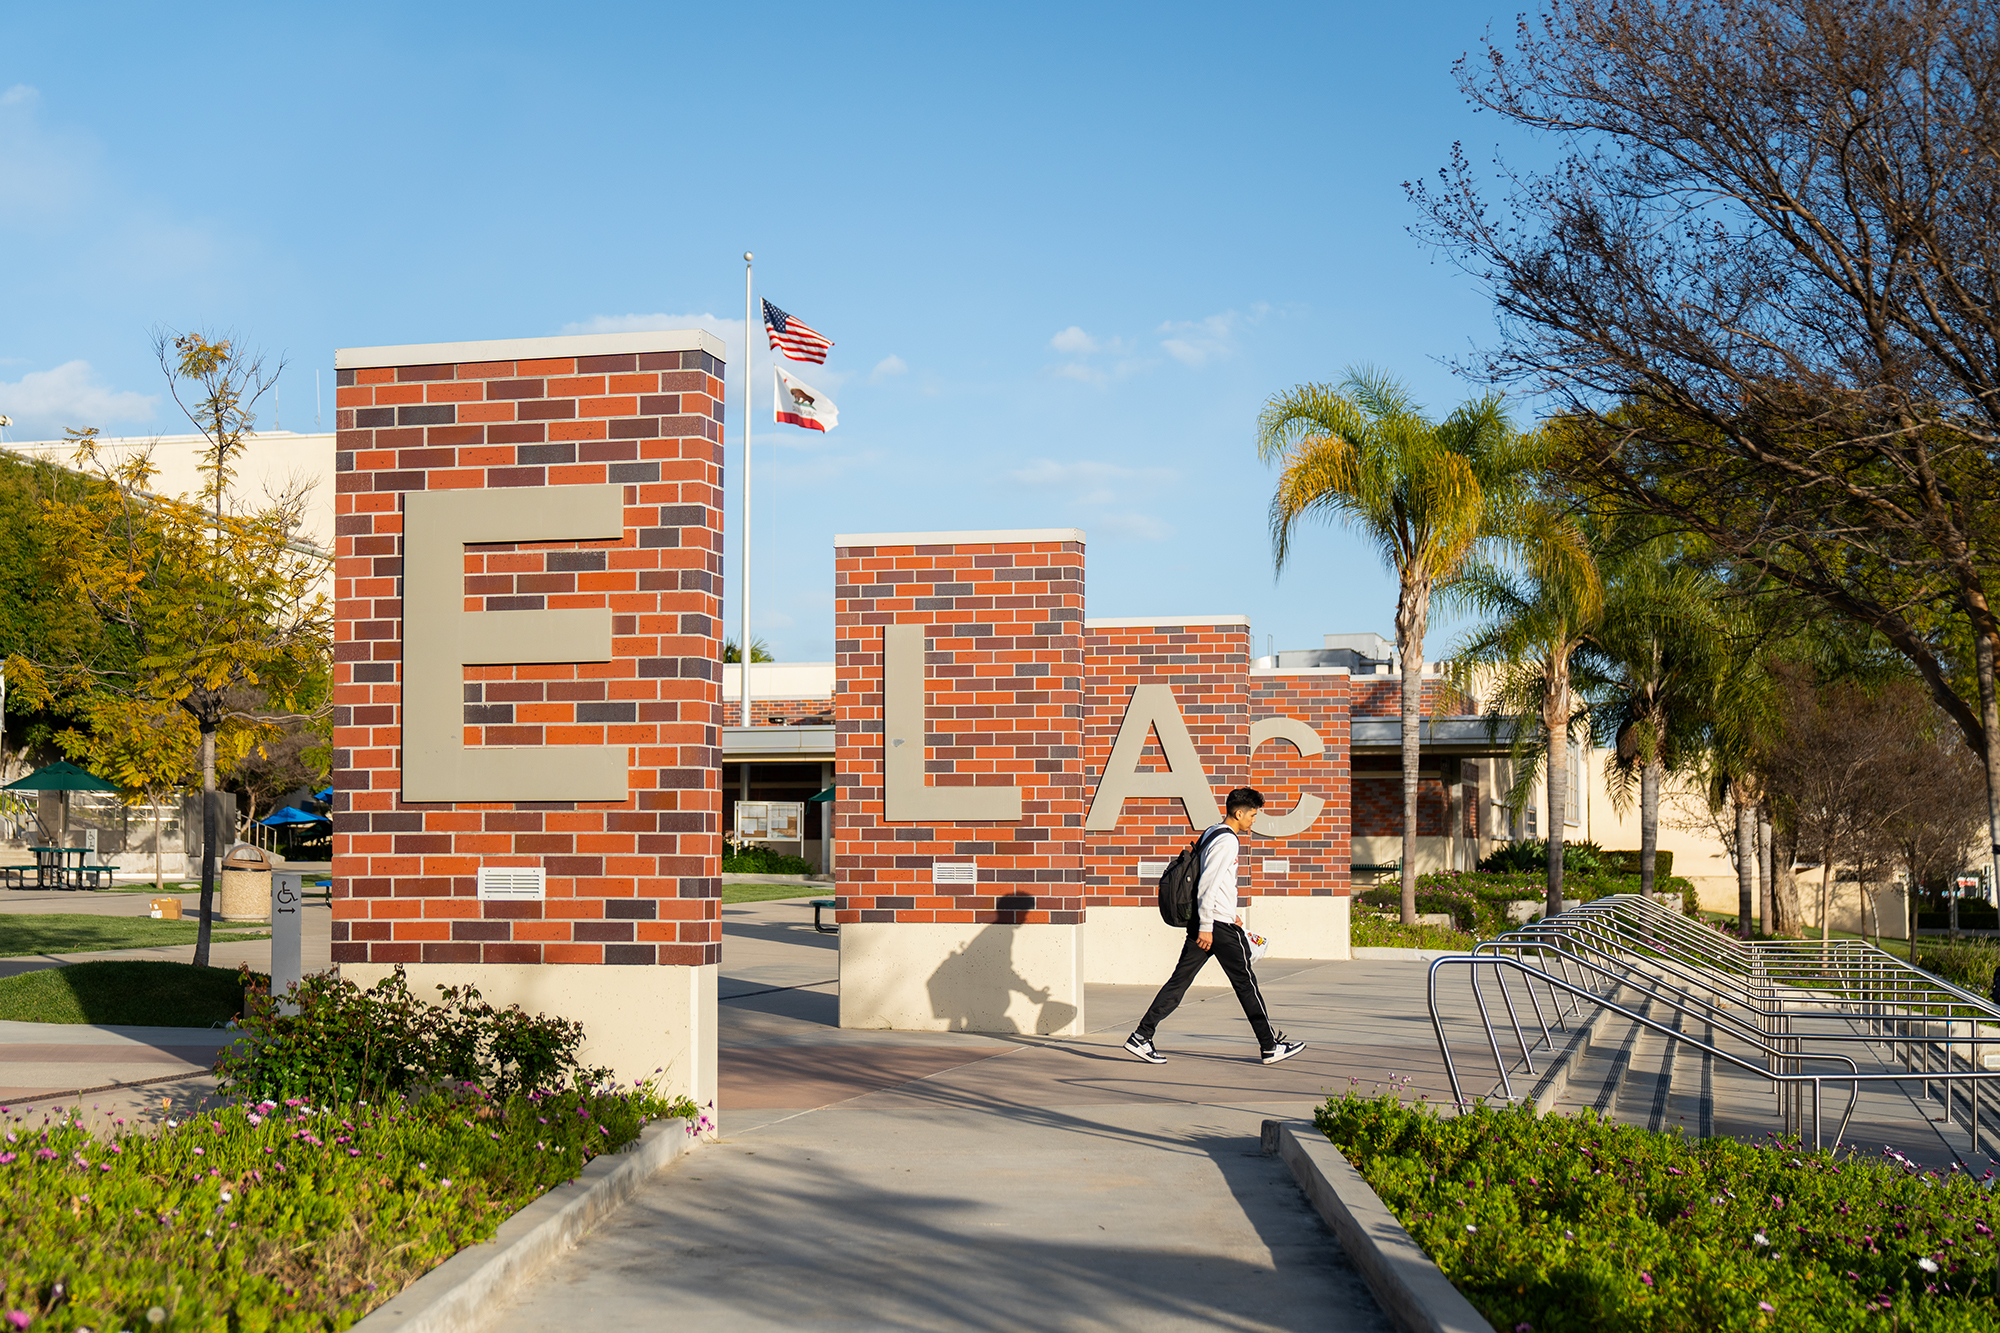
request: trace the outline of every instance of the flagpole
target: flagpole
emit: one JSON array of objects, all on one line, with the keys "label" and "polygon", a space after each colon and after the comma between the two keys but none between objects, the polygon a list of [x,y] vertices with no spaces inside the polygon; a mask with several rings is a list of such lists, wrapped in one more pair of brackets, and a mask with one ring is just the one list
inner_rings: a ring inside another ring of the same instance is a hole
[{"label": "flagpole", "polygon": [[752,372],[754,319],[752,296],[752,252],[744,252],[746,266],[743,431],[742,534],[741,547],[741,631],[739,643],[740,726],[752,726],[750,676],[752,662],[751,607],[751,452],[754,382]]}]

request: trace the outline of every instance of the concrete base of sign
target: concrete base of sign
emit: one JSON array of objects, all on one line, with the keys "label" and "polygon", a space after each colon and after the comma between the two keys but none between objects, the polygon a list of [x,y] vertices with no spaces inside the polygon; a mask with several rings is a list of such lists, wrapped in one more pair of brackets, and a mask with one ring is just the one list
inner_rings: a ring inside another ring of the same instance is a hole
[{"label": "concrete base of sign", "polygon": [[[607,1066],[623,1082],[657,1076],[659,1091],[669,1096],[685,1092],[704,1107],[716,1097],[718,966],[623,966],[544,964],[406,964],[404,968],[411,991],[420,998],[434,998],[438,986],[473,986],[494,1006],[517,1004],[525,1011],[559,1016],[581,1022],[586,1037],[579,1056],[586,1066]],[[395,970],[391,964],[347,963],[339,966],[342,977],[366,987]]]},{"label": "concrete base of sign", "polygon": [[860,922],[840,925],[840,1023],[845,1028],[1021,1033],[1068,1036],[1084,1034],[1084,928],[1072,925]]},{"label": "concrete base of sign", "polygon": [[1084,930],[1087,981],[1094,984],[1161,985],[1169,978],[1185,942],[1185,932],[1165,925],[1157,906],[1101,907],[1088,908]]},{"label": "concrete base of sign", "polygon": [[1346,896],[1252,896],[1243,913],[1247,929],[1270,940],[1270,956],[1284,959],[1347,960],[1351,958],[1351,935],[1350,898]]}]

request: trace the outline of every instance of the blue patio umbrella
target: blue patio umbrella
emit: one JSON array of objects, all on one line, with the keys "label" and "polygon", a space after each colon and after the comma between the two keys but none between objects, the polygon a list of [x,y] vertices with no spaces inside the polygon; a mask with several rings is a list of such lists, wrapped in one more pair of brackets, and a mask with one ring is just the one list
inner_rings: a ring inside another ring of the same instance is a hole
[{"label": "blue patio umbrella", "polygon": [[306,825],[331,822],[327,817],[308,813],[289,806],[281,809],[259,821],[261,825],[272,827],[282,827]]}]

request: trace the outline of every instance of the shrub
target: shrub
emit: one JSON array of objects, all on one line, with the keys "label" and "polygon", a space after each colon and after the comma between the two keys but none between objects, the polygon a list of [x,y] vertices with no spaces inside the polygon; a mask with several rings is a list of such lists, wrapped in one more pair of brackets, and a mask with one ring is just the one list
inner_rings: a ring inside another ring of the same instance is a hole
[{"label": "shrub", "polygon": [[1915,964],[1964,989],[1983,996],[1989,994],[1994,982],[1996,967],[2000,967],[2000,948],[1990,942],[1973,939],[1918,939],[1915,950]]},{"label": "shrub", "polygon": [[[1609,872],[1616,875],[1638,877],[1641,873],[1641,851],[1637,849],[1605,851],[1604,855]],[[1665,849],[1655,849],[1655,871],[1657,878],[1670,875],[1673,862],[1673,852]]]},{"label": "shrub", "polygon": [[744,844],[731,847],[722,860],[722,873],[808,875],[818,873],[818,867],[804,858],[782,854],[760,844]]},{"label": "shrub", "polygon": [[[1547,872],[1547,840],[1519,840],[1501,844],[1478,862],[1477,869],[1490,872]],[[1609,855],[1590,840],[1565,841],[1563,852],[1564,873],[1593,874],[1623,873],[1614,871]],[[1636,863],[1630,873],[1637,875]]]},{"label": "shrub", "polygon": [[570,1020],[527,1014],[517,1006],[495,1009],[472,987],[439,987],[439,1003],[426,1003],[411,992],[400,968],[366,990],[329,972],[307,977],[288,993],[300,1012],[284,1016],[261,990],[250,991],[243,1039],[222,1053],[215,1066],[223,1094],[235,1100],[302,1098],[328,1101],[377,1100],[442,1084],[471,1084],[500,1102],[516,1094],[604,1083],[609,1073],[579,1065],[582,1025]]},{"label": "shrub", "polygon": [[[1539,870],[1532,872],[1435,872],[1418,877],[1417,910],[1421,913],[1451,913],[1457,929],[1487,938],[1511,927],[1505,915],[1507,904],[1522,900],[1544,900],[1547,892],[1546,878]],[[1637,894],[1639,879],[1596,874],[1565,875],[1565,894],[1588,902],[1613,894]],[[1394,909],[1400,906],[1400,885],[1387,884],[1360,891],[1356,896],[1360,903],[1382,909]],[[1694,915],[1698,906],[1691,881],[1675,877],[1658,877],[1655,892],[1679,893],[1684,914]]]},{"label": "shrub", "polygon": [[1476,941],[1471,934],[1442,927],[1425,925],[1405,926],[1398,920],[1367,912],[1355,912],[1351,918],[1350,936],[1352,945],[1363,947],[1388,947],[1459,951],[1469,950]]},{"label": "shrub", "polygon": [[60,1113],[35,1127],[18,1117],[0,1127],[0,1225],[10,1239],[9,1263],[0,1283],[9,1328],[293,1331],[341,1329],[462,1247],[486,1239],[506,1217],[555,1184],[574,1177],[588,1159],[631,1143],[649,1118],[701,1115],[685,1097],[670,1105],[643,1088],[625,1094],[581,1089],[497,1104],[470,1089],[431,1094],[414,1102],[315,1109],[296,1099],[206,1113],[155,1134],[120,1133],[102,1140]]},{"label": "shrub", "polygon": [[1531,1329],[1538,1333],[1601,1333],[1605,1330],[1783,1329],[1800,1333],[1872,1329],[2000,1330],[1994,1295],[1996,1209],[1978,1177],[1924,1173],[1894,1153],[1882,1160],[1804,1151],[1794,1142],[1702,1141],[1601,1122],[1591,1115],[1537,1117],[1529,1106],[1498,1111],[1481,1105],[1450,1119],[1392,1099],[1349,1095],[1325,1102],[1315,1120],[1456,1286],[1499,1329]]}]

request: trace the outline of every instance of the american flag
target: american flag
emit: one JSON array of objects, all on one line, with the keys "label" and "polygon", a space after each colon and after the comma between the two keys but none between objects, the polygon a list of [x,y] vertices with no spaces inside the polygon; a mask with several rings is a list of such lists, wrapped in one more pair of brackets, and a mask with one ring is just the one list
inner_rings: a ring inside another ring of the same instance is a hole
[{"label": "american flag", "polygon": [[772,349],[783,352],[790,359],[823,364],[833,342],[765,299],[762,304],[763,316]]}]

